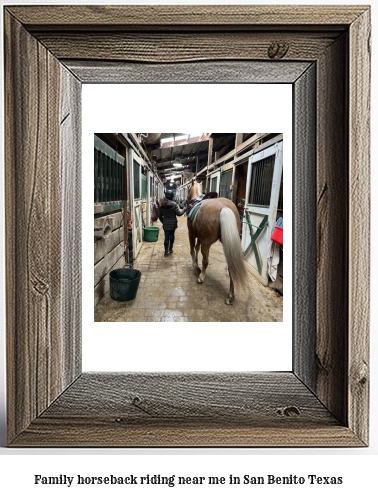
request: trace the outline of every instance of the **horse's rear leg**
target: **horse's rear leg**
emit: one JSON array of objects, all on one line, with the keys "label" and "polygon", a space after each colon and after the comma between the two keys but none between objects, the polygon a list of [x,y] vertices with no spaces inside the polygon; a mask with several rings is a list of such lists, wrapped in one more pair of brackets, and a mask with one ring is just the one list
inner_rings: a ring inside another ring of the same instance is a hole
[{"label": "horse's rear leg", "polygon": [[233,303],[234,299],[234,284],[232,279],[230,276],[230,287],[228,295],[226,299],[225,298],[225,302],[227,305],[231,305]]},{"label": "horse's rear leg", "polygon": [[190,233],[189,234],[190,250],[190,254],[192,258],[192,263],[194,268],[198,267],[198,249],[196,253],[195,250],[195,241],[196,239],[194,235]]},{"label": "horse's rear leg", "polygon": [[208,259],[210,247],[208,246],[204,246],[203,243],[201,247],[202,259],[202,269],[200,274],[198,278],[198,283],[203,283],[205,279],[205,276],[206,270],[208,266]]},{"label": "horse's rear leg", "polygon": [[197,242],[195,246],[195,264],[198,268],[198,255],[201,244],[200,240],[197,237]]}]

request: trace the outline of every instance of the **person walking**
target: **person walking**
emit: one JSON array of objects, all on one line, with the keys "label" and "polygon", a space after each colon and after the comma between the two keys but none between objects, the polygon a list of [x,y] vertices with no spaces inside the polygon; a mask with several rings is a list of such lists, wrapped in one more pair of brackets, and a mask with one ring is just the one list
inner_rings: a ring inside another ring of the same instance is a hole
[{"label": "person walking", "polygon": [[174,200],[174,192],[171,190],[167,190],[165,193],[165,198],[160,202],[159,207],[159,219],[162,223],[165,236],[164,244],[165,250],[164,256],[168,256],[169,254],[173,252],[173,247],[175,236],[175,231],[178,225],[177,220],[177,216],[181,216],[185,213],[185,209],[181,210],[178,205]]}]

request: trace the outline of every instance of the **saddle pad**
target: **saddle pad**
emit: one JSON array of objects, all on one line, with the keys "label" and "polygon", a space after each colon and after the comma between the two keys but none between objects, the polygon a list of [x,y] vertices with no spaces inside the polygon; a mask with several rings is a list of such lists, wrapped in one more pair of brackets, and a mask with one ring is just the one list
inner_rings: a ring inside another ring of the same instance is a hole
[{"label": "saddle pad", "polygon": [[196,214],[201,205],[201,203],[198,203],[191,209],[188,215],[189,220],[193,221]]}]

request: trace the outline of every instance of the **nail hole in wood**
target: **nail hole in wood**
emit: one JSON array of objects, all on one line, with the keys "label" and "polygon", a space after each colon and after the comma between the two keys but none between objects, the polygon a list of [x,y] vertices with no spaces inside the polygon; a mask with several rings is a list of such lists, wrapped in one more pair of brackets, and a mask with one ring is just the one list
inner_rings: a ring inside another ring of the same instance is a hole
[{"label": "nail hole in wood", "polygon": [[296,415],[300,415],[300,411],[297,407],[293,406],[288,407],[277,409],[277,412],[279,415],[288,416],[288,417]]},{"label": "nail hole in wood", "polygon": [[288,44],[284,42],[280,42],[274,41],[276,42],[272,42],[268,49],[268,57],[272,59],[280,59],[284,57],[288,52],[289,48]]}]

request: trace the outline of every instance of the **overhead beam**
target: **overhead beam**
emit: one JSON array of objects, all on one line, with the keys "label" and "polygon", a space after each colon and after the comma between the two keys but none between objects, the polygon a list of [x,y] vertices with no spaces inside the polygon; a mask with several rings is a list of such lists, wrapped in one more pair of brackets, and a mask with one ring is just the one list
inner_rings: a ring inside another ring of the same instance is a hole
[{"label": "overhead beam", "polygon": [[[207,159],[208,154],[207,155],[207,150],[204,154],[198,155],[189,155],[189,161],[188,159],[188,155],[185,155],[181,157],[177,156],[180,160],[184,161],[185,164],[189,164],[193,166],[197,164],[197,159],[198,157],[198,161],[205,158]],[[172,163],[170,159],[161,159],[156,161],[155,161],[157,168],[161,168],[164,167],[169,168],[168,165]]]},{"label": "overhead beam", "polygon": [[243,135],[245,134],[241,133],[236,133],[235,144],[235,149],[243,143]]},{"label": "overhead beam", "polygon": [[[174,155],[174,159],[178,158],[179,159],[188,159],[195,158],[198,156],[203,157],[207,157],[207,149],[203,151],[195,153],[189,153],[184,154],[184,153]],[[170,156],[165,158],[161,158],[158,160],[163,161],[173,161]]]},{"label": "overhead beam", "polygon": [[175,168],[169,169],[171,168],[169,168],[162,170],[159,171],[159,174],[163,175],[167,173],[174,172],[174,173],[179,172],[181,172],[185,170],[189,170],[189,168],[188,167],[182,168],[179,167]]}]

